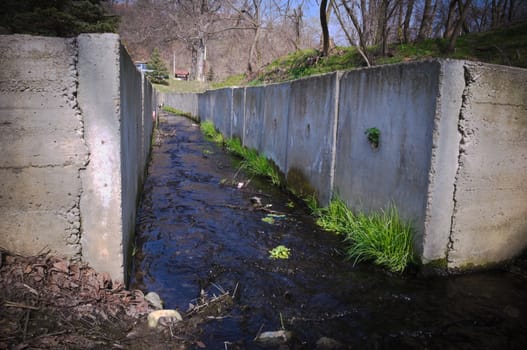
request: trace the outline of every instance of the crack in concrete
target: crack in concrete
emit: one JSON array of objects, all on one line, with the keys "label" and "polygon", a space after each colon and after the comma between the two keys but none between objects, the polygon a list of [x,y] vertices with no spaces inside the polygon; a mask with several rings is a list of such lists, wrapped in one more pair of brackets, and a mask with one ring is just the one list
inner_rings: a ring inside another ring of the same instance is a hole
[{"label": "crack in concrete", "polygon": [[457,184],[463,164],[462,158],[466,152],[466,146],[469,142],[471,132],[467,128],[464,124],[467,108],[470,104],[471,94],[471,86],[477,78],[472,75],[469,68],[466,64],[463,66],[464,72],[464,88],[462,96],[462,104],[458,116],[458,130],[460,137],[458,152],[457,167],[453,185],[453,195],[452,193],[453,208],[450,225],[450,229],[445,257],[447,263],[447,267],[453,262],[451,259],[450,253],[455,250],[455,244],[454,231],[455,221],[458,209],[457,196]]}]

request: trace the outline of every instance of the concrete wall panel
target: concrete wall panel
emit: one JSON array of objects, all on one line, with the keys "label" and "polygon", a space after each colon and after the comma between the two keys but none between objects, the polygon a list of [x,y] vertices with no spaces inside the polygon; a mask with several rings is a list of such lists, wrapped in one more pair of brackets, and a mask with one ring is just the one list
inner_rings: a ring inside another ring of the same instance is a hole
[{"label": "concrete wall panel", "polygon": [[210,97],[212,120],[217,130],[218,130],[224,135],[231,135],[231,125],[232,103],[232,88],[226,88],[224,89],[214,90],[210,92]]},{"label": "concrete wall panel", "polygon": [[91,153],[89,166],[81,173],[84,191],[81,201],[83,258],[91,264],[96,270],[109,272],[111,276],[123,280],[124,260],[122,241],[122,208],[121,147],[120,130],[121,126],[120,101],[119,61],[120,53],[120,44],[117,35],[105,34],[103,41],[100,34],[83,34],[78,37],[79,53],[79,104],[83,112],[85,139]]},{"label": "concrete wall panel", "polygon": [[194,116],[198,116],[198,94],[192,93],[159,93],[159,103],[163,103],[168,106],[175,108],[184,112],[189,113]]},{"label": "concrete wall panel", "polygon": [[527,70],[498,66],[467,63],[466,68],[467,85],[460,123],[461,135],[459,165],[456,179],[455,206],[448,258],[449,267],[463,267],[475,265],[483,265],[508,259],[520,253],[527,244],[527,179],[527,100]]},{"label": "concrete wall panel", "polygon": [[3,68],[0,73],[0,179],[0,246],[22,254],[36,254],[45,249],[56,255],[78,259],[81,255],[79,200],[82,191],[79,170],[87,164],[88,150],[84,142],[82,132],[83,126],[76,99],[76,45],[74,39],[36,37],[24,35],[0,36],[0,62]]},{"label": "concrete wall panel", "polygon": [[245,120],[245,88],[234,88],[233,91],[232,114],[231,119],[231,134],[227,136],[231,138],[235,137],[243,141],[244,130]]},{"label": "concrete wall panel", "polygon": [[[342,76],[340,90],[335,182],[335,189],[352,208],[362,211],[375,211],[385,208],[391,203],[395,204],[404,218],[412,221],[418,232],[422,232],[427,198],[430,160],[440,65],[437,61],[417,64],[396,65],[349,72]],[[370,128],[377,128],[380,132],[380,143],[378,148],[374,148],[368,140],[366,130]]]},{"label": "concrete wall panel", "polygon": [[439,74],[439,88],[432,140],[431,167],[428,177],[428,194],[426,214],[423,233],[419,232],[415,242],[417,250],[421,257],[422,262],[426,263],[433,262],[437,260],[444,261],[447,253],[449,243],[451,222],[454,208],[453,198],[455,179],[458,163],[459,143],[461,138],[458,128],[459,117],[461,109],[463,93],[465,85],[463,61],[441,61],[441,70]]},{"label": "concrete wall panel", "polygon": [[263,129],[264,125],[265,87],[259,86],[261,87],[248,87],[245,89],[244,128],[243,144],[247,147],[261,151],[262,147]]},{"label": "concrete wall panel", "polygon": [[288,113],[291,85],[292,84],[287,83],[283,84],[278,84],[267,86],[265,92],[264,121],[261,151],[264,154],[270,159],[274,161],[277,166],[283,171],[286,169],[288,124]]},{"label": "concrete wall panel", "polygon": [[317,193],[320,203],[324,205],[328,203],[331,198],[333,171],[333,155],[335,138],[336,118],[335,102],[337,97],[337,73],[325,75],[291,82],[291,87],[288,114],[288,128],[286,173],[289,185],[298,191],[302,191],[304,186],[302,177],[306,179]]}]

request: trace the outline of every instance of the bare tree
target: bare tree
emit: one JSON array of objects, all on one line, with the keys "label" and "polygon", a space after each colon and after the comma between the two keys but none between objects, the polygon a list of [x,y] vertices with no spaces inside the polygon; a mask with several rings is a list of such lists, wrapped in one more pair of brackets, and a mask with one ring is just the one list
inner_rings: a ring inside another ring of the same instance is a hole
[{"label": "bare tree", "polygon": [[327,16],[328,0],[321,0],[319,10],[320,21],[322,32],[322,49],[321,56],[328,56],[329,50],[329,33]]}]

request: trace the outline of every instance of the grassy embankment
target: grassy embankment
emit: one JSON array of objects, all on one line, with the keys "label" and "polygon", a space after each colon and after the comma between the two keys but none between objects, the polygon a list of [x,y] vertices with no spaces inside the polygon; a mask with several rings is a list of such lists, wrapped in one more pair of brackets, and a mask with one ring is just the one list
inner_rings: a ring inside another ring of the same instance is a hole
[{"label": "grassy embankment", "polygon": [[[461,59],[527,68],[527,22],[522,22],[509,27],[487,32],[469,34],[458,37],[456,48],[452,53],[446,53],[447,42],[443,39],[429,39],[419,43],[397,44],[390,45],[387,55],[383,57],[379,56],[377,47],[372,47],[368,49],[373,59],[373,65],[377,65],[416,61],[431,58],[446,58]],[[338,47],[332,51],[328,57],[318,58],[318,51],[314,49],[300,50],[278,59],[263,67],[256,75],[248,77],[244,74],[233,75],[220,82],[204,83],[193,81],[182,81],[170,79],[169,86],[156,85],[156,89],[162,92],[201,92],[211,88],[218,88],[234,86],[249,86],[286,81],[340,70],[348,70],[365,67],[365,63],[355,47]]]}]

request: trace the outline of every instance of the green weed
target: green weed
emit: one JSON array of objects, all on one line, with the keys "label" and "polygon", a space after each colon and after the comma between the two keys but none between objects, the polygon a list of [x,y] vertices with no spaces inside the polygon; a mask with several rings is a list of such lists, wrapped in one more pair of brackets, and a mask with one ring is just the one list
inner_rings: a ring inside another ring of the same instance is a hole
[{"label": "green weed", "polygon": [[187,112],[185,112],[176,108],[169,106],[163,106],[162,109],[167,112],[172,114],[184,116],[192,119],[196,119],[195,118],[191,113]]},{"label": "green weed", "polygon": [[411,227],[400,218],[398,212],[394,206],[390,206],[387,210],[367,215],[363,214],[356,215],[356,222],[354,230],[347,234],[346,241],[350,243],[347,253],[349,259],[353,259],[355,263],[366,260],[373,260],[376,264],[387,267],[391,272],[402,272],[410,262],[414,260],[412,245],[412,238],[413,236]]},{"label": "green weed", "polygon": [[243,159],[242,160],[239,166],[251,175],[260,176],[268,178],[273,185],[281,185],[282,182],[280,174],[276,166],[264,156],[258,153],[256,150],[247,148],[242,145],[239,139],[235,138],[229,139],[224,139],[221,133],[216,130],[213,123],[209,121],[201,122],[201,130],[205,136],[214,142],[224,144],[227,151]]},{"label": "green weed", "polygon": [[290,249],[284,246],[284,245],[280,245],[276,247],[269,251],[270,255],[269,257],[272,259],[288,259],[290,256]]},{"label": "green weed", "polygon": [[355,263],[367,260],[371,260],[376,264],[383,266],[394,272],[402,272],[408,264],[414,261],[412,245],[413,233],[411,227],[401,219],[395,206],[391,206],[386,210],[380,212],[368,214],[360,213],[356,214],[351,211],[343,200],[335,197],[326,208],[316,208],[313,214],[317,216],[317,224],[324,229],[339,234],[345,235],[345,241],[349,245],[346,251],[348,259],[353,259]]}]

